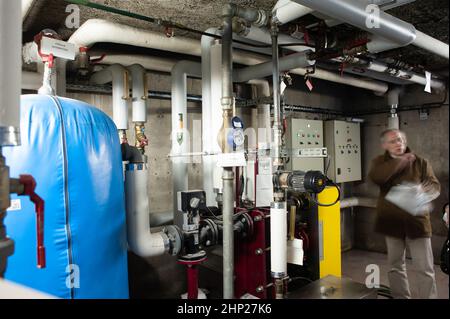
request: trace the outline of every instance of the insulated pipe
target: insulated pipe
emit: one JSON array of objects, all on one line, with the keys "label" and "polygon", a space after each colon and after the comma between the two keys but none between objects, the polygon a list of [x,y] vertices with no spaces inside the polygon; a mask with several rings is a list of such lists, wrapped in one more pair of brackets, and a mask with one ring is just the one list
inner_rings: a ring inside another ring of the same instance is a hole
[{"label": "insulated pipe", "polygon": [[[83,46],[90,46],[98,42],[104,42],[119,43],[175,52],[200,56],[201,52],[199,41],[192,39],[172,38],[168,39],[164,35],[146,30],[134,28],[98,19],[93,19],[85,22],[72,36],[68,41]],[[375,81],[369,81],[349,76],[346,78],[341,78],[338,74],[334,75],[332,72],[316,69],[316,73],[310,76],[326,80],[374,91],[378,93],[387,91],[387,85],[383,83]],[[233,56],[235,62],[246,65],[253,65],[265,62],[269,59],[260,55],[248,52],[236,51]],[[307,71],[298,69],[291,72],[293,73],[304,75]],[[309,48],[305,47],[301,51]],[[104,32],[97,32],[99,30]]]},{"label": "insulated pipe", "polygon": [[[215,125],[212,123],[213,109],[215,114],[221,115],[221,109],[220,102],[215,104],[212,100],[212,78],[211,48],[216,39],[205,35],[201,36],[201,54],[202,76],[202,148],[203,152],[208,154],[216,152],[213,147],[215,138],[217,134]],[[203,156],[203,186],[206,196],[207,206],[213,206],[216,204],[214,196],[214,172],[216,165],[215,159],[211,155]],[[221,34],[217,28],[211,28],[205,31],[206,33],[217,34]],[[217,84],[217,80],[220,80],[219,84],[221,85],[221,76],[213,82]],[[220,130],[220,126],[216,129]],[[220,67],[221,63],[218,64]]]},{"label": "insulated pipe", "polygon": [[[141,65],[144,69],[149,70],[164,72],[170,73],[177,60],[170,59],[151,56],[143,55],[139,55],[131,54],[131,55],[116,53],[107,53],[105,57],[101,60],[100,64],[109,64],[107,65],[116,64],[120,64],[124,66],[124,67],[128,67],[134,64]],[[93,58],[95,55],[95,53],[90,53]]]},{"label": "insulated pipe", "polygon": [[147,122],[147,108],[148,92],[146,82],[146,71],[144,67],[138,64],[134,64],[128,67],[128,69],[131,73],[132,81],[132,121],[135,122],[143,123]]},{"label": "insulated pipe", "polygon": [[[271,131],[270,108],[270,104],[257,104],[257,126],[256,130],[257,136],[257,144],[259,149],[263,148],[266,149],[270,145],[271,137]],[[251,80],[247,82],[256,87],[256,95],[258,98],[271,97],[269,82],[266,80]]]},{"label": "insulated pipe", "polygon": [[174,220],[179,214],[176,213],[178,205],[177,195],[179,191],[184,191],[188,190],[188,157],[178,156],[189,152],[189,148],[190,138],[187,126],[188,121],[187,116],[187,77],[201,77],[201,63],[183,60],[175,64],[171,72],[172,86],[171,92],[172,94],[172,109],[171,113],[172,119],[172,148],[171,152],[172,158],[173,199]]},{"label": "insulated pipe", "polygon": [[21,70],[22,23],[21,16],[21,1],[12,0],[7,1],[0,1],[0,42],[3,47],[0,53],[0,148],[3,146],[14,146],[20,144],[20,137],[19,133],[20,123],[20,118]]},{"label": "insulated pipe", "polygon": [[[233,77],[234,82],[246,82],[252,79],[257,79],[266,77],[272,74],[273,68],[273,62],[267,62],[251,66],[241,69],[235,70]],[[309,59],[309,54],[312,50],[302,52],[293,54],[283,57],[279,59],[279,71],[286,71],[294,69],[299,67],[303,68],[314,65],[315,61]]]},{"label": "insulated pipe", "polygon": [[[269,29],[265,28],[259,28],[255,26],[251,26],[240,32],[239,35],[244,38],[247,39],[264,43],[271,44],[271,33]],[[295,38],[285,34],[279,34],[279,38],[278,40],[280,45],[283,44],[289,44],[299,42],[299,40]],[[293,51],[301,52],[307,50],[313,50],[315,49],[308,46],[299,45],[297,46],[289,46],[288,48]],[[309,43],[312,44],[314,43]]]},{"label": "insulated pipe", "polygon": [[128,101],[129,97],[128,78],[128,73],[126,69],[122,66],[118,64],[114,64],[101,71],[98,72],[93,75],[90,80],[90,83],[95,84],[104,84],[112,82],[113,88],[113,120],[118,130],[128,130]]},{"label": "insulated pipe", "polygon": [[[36,1],[37,0],[18,0],[20,1],[21,1],[22,8],[21,13],[22,11],[22,21],[24,21],[27,17],[29,13],[34,5]],[[13,0],[16,1],[18,1],[17,0]]]},{"label": "insulated pipe", "polygon": [[427,51],[435,53],[444,58],[449,59],[449,45],[430,36],[419,31],[416,31],[416,36],[415,40],[413,44],[416,46],[421,48]]},{"label": "insulated pipe", "polygon": [[275,6],[272,11],[272,16],[276,23],[280,25],[285,24],[291,21],[299,18],[308,14],[312,13],[314,10],[304,6],[292,1],[279,0]]},{"label": "insulated pipe", "polygon": [[126,203],[127,225],[127,236],[129,248],[135,253],[142,257],[150,257],[162,255],[169,250],[169,241],[167,237],[163,232],[151,233],[150,228],[150,223],[148,191],[147,186],[148,172],[144,164],[127,164],[127,168],[125,174],[125,191]]},{"label": "insulated pipe", "polygon": [[298,3],[306,6],[319,12],[367,31],[387,40],[392,41],[402,47],[412,44],[443,57],[449,60],[449,45],[420,32],[416,30],[414,26],[380,10],[374,10],[378,7],[369,8],[366,3],[356,0],[292,0]]},{"label": "insulated pipe", "polygon": [[376,12],[368,8],[367,4],[357,0],[292,0],[298,3],[343,22],[353,25],[364,30],[400,44],[402,47],[412,43],[415,39],[416,35],[414,26],[382,11]]},{"label": "insulated pipe", "polygon": [[281,279],[287,275],[287,217],[286,202],[272,202],[270,210],[270,237],[271,257],[270,255],[271,263],[271,273],[273,278]]}]

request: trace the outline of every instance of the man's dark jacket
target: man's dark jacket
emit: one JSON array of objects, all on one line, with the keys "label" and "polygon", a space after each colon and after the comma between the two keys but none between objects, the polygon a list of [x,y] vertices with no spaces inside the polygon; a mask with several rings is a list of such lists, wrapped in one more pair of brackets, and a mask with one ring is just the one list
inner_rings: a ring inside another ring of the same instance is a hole
[{"label": "man's dark jacket", "polygon": [[[431,237],[430,211],[423,212],[424,215],[414,216],[385,200],[386,195],[392,186],[401,184],[403,182],[411,182],[424,185],[426,189],[435,192],[440,192],[440,184],[434,174],[431,166],[428,161],[414,154],[416,157],[415,161],[402,167],[400,163],[400,159],[391,157],[389,153],[385,151],[385,154],[377,157],[373,160],[369,174],[369,178],[380,187],[380,192],[377,204],[377,216],[375,226],[375,231],[392,237],[403,238],[407,237],[411,239],[425,237]],[[405,152],[410,153],[410,149],[408,148]]]}]

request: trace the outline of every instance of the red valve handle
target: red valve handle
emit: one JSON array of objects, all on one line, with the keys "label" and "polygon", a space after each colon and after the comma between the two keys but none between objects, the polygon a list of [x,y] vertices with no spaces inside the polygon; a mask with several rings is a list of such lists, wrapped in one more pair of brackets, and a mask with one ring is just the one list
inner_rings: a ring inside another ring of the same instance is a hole
[{"label": "red valve handle", "polygon": [[37,268],[45,268],[46,266],[45,250],[44,243],[44,200],[35,193],[36,183],[35,179],[30,175],[20,175],[19,181],[24,187],[23,193],[19,194],[29,196],[31,201],[35,204],[35,208],[37,221]]}]

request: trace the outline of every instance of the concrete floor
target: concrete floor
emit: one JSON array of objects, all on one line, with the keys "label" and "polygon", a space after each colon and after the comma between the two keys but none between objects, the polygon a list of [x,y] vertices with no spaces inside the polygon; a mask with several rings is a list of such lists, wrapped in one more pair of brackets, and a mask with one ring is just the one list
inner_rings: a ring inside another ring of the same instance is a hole
[{"label": "concrete floor", "polygon": [[[380,284],[389,286],[389,283],[387,275],[389,268],[387,262],[387,257],[385,254],[360,250],[351,250],[342,254],[342,276],[364,284],[368,273],[366,273],[366,266],[370,264],[377,264],[380,268]],[[438,297],[441,299],[449,299],[449,276],[442,272],[439,265],[435,265],[435,273],[438,291]],[[411,259],[407,259],[407,269],[412,298],[418,298],[416,274]]]}]

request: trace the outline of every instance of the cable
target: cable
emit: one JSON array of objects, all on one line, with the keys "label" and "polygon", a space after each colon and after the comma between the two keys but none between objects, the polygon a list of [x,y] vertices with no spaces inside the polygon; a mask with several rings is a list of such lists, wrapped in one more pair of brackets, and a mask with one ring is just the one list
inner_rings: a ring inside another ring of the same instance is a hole
[{"label": "cable", "polygon": [[288,280],[291,282],[297,280],[304,280],[309,282],[313,282],[314,281],[306,277],[302,277],[300,276],[298,277],[293,277]]},{"label": "cable", "polygon": [[329,204],[324,204],[317,201],[311,196],[310,197],[310,198],[313,202],[319,206],[325,207],[329,207],[334,205],[340,200],[341,192],[339,186],[331,180],[327,178],[327,180],[328,184],[333,186],[337,189],[338,193],[336,200],[333,203]]}]

